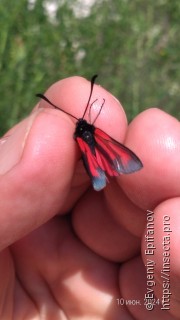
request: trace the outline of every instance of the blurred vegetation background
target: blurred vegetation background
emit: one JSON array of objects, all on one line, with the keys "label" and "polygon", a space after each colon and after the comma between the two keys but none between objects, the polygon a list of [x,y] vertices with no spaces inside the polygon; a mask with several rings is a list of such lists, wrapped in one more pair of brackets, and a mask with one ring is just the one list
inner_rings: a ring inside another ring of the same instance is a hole
[{"label": "blurred vegetation background", "polygon": [[151,0],[147,1],[139,0],[56,0],[51,1],[39,0],[24,0],[12,1],[0,0],[0,75],[1,79],[0,92],[0,131],[1,135],[15,123],[27,115],[37,101],[35,93],[44,91],[54,82],[65,77],[76,75],[80,75],[90,79],[93,74],[99,73],[98,82],[116,96],[122,103],[130,120],[140,111],[153,106],[159,107],[178,118],[180,114],[180,92],[179,88],[180,78],[180,31],[179,27],[180,17],[180,0]]}]

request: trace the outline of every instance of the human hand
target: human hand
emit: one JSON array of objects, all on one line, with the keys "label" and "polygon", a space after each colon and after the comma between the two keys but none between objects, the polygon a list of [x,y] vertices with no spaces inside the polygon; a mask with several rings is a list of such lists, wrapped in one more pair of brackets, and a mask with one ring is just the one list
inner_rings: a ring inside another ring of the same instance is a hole
[{"label": "human hand", "polygon": [[[0,264],[1,275],[0,288],[0,319],[51,319],[121,319],[125,320],[140,319],[179,319],[179,269],[178,247],[179,239],[178,224],[180,202],[178,183],[180,176],[180,131],[179,122],[169,115],[157,109],[150,109],[137,116],[127,129],[125,112],[117,101],[102,88],[96,85],[93,92],[93,98],[98,98],[98,102],[93,107],[92,113],[96,114],[104,97],[106,102],[96,122],[96,126],[107,132],[110,136],[124,143],[137,154],[144,164],[144,168],[139,172],[112,180],[102,192],[96,192],[90,187],[90,182],[81,162],[78,148],[72,137],[75,129],[73,119],[62,112],[51,108],[44,101],[40,101],[40,108],[36,107],[30,116],[10,130],[6,137],[1,139],[0,160],[0,245],[1,249]],[[162,298],[162,281],[161,274],[163,254],[162,239],[167,233],[163,232],[163,216],[168,216],[170,223],[170,275],[170,311],[161,311],[161,305],[156,304],[151,312],[146,309],[144,299],[147,292],[147,270],[144,266],[148,258],[155,262],[154,279],[156,285],[152,287],[158,298]],[[80,118],[89,94],[90,83],[80,77],[72,77],[61,81],[53,85],[46,94],[53,103]],[[156,249],[151,257],[145,254],[146,245],[145,238],[146,231],[147,209],[154,211],[154,241]],[[128,304],[128,300],[133,302]]]}]

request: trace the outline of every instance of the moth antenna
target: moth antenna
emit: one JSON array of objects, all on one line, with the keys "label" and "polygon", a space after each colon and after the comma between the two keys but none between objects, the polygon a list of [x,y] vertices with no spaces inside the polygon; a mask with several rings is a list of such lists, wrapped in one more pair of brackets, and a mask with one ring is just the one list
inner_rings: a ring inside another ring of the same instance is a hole
[{"label": "moth antenna", "polygon": [[66,114],[69,115],[75,119],[78,120],[78,118],[67,112],[63,110],[57,106],[52,103],[46,96],[40,93],[36,94],[36,96],[46,101],[47,102],[56,109],[60,110]]},{"label": "moth antenna", "polygon": [[91,80],[91,86],[90,93],[86,107],[84,113],[82,117],[83,120],[84,118],[84,117],[87,111],[89,104],[92,94],[95,81],[98,75],[94,75]]},{"label": "moth antenna", "polygon": [[96,99],[90,104],[89,109],[88,115],[89,117],[89,122],[91,125],[91,109],[93,105],[97,100],[98,102],[98,99]]}]

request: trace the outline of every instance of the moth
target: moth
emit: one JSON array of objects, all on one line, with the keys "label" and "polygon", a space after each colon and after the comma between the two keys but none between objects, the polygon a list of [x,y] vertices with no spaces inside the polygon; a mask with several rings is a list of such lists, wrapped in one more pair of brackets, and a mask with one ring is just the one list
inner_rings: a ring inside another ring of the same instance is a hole
[{"label": "moth", "polygon": [[71,114],[63,110],[59,107],[53,104],[47,97],[40,93],[35,95],[43,99],[56,109],[60,110],[77,120],[74,134],[74,138],[78,145],[81,151],[82,159],[85,169],[91,180],[94,190],[99,191],[106,187],[108,181],[108,177],[116,177],[122,174],[129,174],[135,172],[139,170],[143,167],[141,160],[137,157],[135,153],[125,146],[115,140],[106,133],[94,125],[104,105],[105,101],[104,99],[103,102],[98,113],[93,122],[94,123],[89,123],[85,118],[88,108],[91,113],[91,108],[97,99],[90,104],[91,99],[94,85],[97,75],[94,75],[91,80],[91,84],[90,93],[84,112],[81,118],[78,118]]}]

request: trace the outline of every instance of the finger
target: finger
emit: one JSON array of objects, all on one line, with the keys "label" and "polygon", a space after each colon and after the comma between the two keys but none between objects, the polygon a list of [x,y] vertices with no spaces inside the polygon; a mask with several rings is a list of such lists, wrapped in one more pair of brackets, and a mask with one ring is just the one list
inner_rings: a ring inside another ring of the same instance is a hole
[{"label": "finger", "polygon": [[[74,163],[68,160],[70,157],[75,159],[75,150],[74,145],[71,141],[72,128],[71,124],[63,117],[55,115],[51,112],[43,112],[40,110],[23,121],[17,126],[14,132],[3,145],[1,151],[1,171],[0,188],[1,195],[0,210],[0,242],[2,247],[12,242],[44,222],[58,211],[67,195],[70,185],[74,169]],[[62,141],[69,140],[70,144],[61,143],[59,148],[56,147],[59,142],[59,135],[61,135]],[[64,170],[68,173],[64,176]]]},{"label": "finger", "polygon": [[[126,132],[127,124],[126,116],[124,111],[122,107],[118,101],[109,93],[101,87],[95,84],[92,95],[91,100],[92,101],[98,100],[92,104],[91,110],[86,113],[85,117],[89,122],[89,118],[95,119],[101,108],[103,100],[105,100],[105,103],[102,109],[100,114],[97,119],[95,125],[110,134],[114,138],[120,141],[123,141]],[[46,95],[50,101],[52,101],[55,105],[71,114],[80,119],[83,115],[85,107],[86,106],[90,91],[90,83],[81,78],[75,77],[65,79],[59,83],[54,84],[47,92]],[[70,193],[67,205],[70,203],[75,203],[80,195],[85,191],[90,184],[90,180],[87,175],[81,160],[77,166],[72,184],[72,189]],[[66,211],[70,209],[66,206],[62,209]],[[79,87],[77,84],[77,78],[79,82]],[[79,159],[81,156],[80,151],[79,153]],[[62,90],[63,94],[59,95]],[[72,119],[75,124],[76,120]]]},{"label": "finger", "polygon": [[[127,315],[125,308],[120,309],[116,302],[116,297],[119,295],[117,283],[118,271],[118,265],[105,260],[98,256],[81,243],[77,237],[72,232],[71,227],[66,218],[56,217],[13,245],[12,249],[18,282],[24,295],[19,296],[16,288],[16,310],[22,313],[26,310],[27,296],[29,301],[31,298],[37,307],[37,313],[44,312],[44,304],[47,303],[46,314],[52,314],[52,309],[54,317],[59,318],[59,314],[65,314],[68,319],[92,318],[92,316],[99,319],[117,319]],[[37,317],[41,315],[37,314]]]},{"label": "finger", "polygon": [[[139,252],[141,242],[140,237],[136,236],[127,230],[124,225],[120,225],[117,221],[113,219],[111,212],[113,209],[108,206],[104,198],[103,192],[100,194],[94,191],[89,191],[78,203],[74,209],[72,218],[73,220],[73,227],[79,238],[89,247],[95,252],[105,258],[116,262],[123,261],[130,258]],[[119,208],[119,214],[121,214],[121,208]],[[122,194],[119,194],[120,199]],[[128,211],[129,208],[125,209]]]},{"label": "finger", "polygon": [[[42,101],[40,105],[41,109],[37,110],[31,115],[16,126],[5,139],[1,140],[0,157],[1,158],[0,169],[1,176],[0,183],[1,200],[0,205],[0,241],[2,248],[21,237],[49,219],[56,213],[70,209],[73,204],[87,187],[89,183],[89,179],[85,171],[80,175],[76,175],[74,184],[72,181],[77,158],[80,157],[77,146],[73,140],[74,124],[68,115],[51,108],[47,108],[47,103]],[[90,90],[90,83],[82,78],[76,77],[72,77],[56,83],[48,90],[46,94],[53,103],[78,117],[82,115]],[[126,118],[123,110],[115,99],[101,87],[95,85],[93,93],[92,100],[98,99],[100,100],[105,99],[107,103],[101,113],[101,117],[97,118],[97,123],[103,130],[106,126],[109,132],[111,131],[115,139],[118,136],[123,139],[126,127]],[[92,107],[92,113],[94,108],[99,110],[99,104]],[[109,116],[110,112],[112,113],[112,122]],[[120,118],[121,127],[115,124],[119,124]]]},{"label": "finger", "polygon": [[144,168],[135,175],[121,176],[120,178],[121,186],[130,199],[140,207],[146,209],[152,209],[159,203],[166,199],[180,195],[179,187],[177,189],[177,183],[180,179],[180,125],[178,120],[164,112],[158,109],[150,109],[145,111],[135,118],[133,122],[130,124],[126,139],[126,143],[130,148],[132,144],[138,151],[138,155],[143,162]]}]

